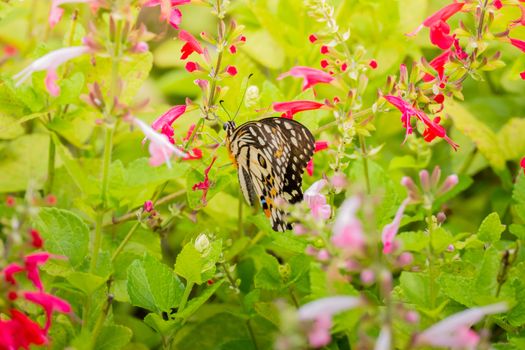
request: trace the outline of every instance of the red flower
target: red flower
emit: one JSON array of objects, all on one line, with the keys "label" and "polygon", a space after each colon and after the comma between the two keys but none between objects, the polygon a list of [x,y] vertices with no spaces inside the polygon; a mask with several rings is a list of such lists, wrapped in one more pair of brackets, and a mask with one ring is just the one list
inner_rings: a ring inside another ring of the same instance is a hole
[{"label": "red flower", "polygon": [[525,71],[521,72],[520,71],[520,76],[522,80],[525,80]]},{"label": "red flower", "polygon": [[497,10],[498,8],[498,10],[502,8],[503,4],[502,4],[501,0],[496,0],[493,2],[493,6],[494,5]]},{"label": "red flower", "polygon": [[447,6],[438,11],[429,17],[413,32],[407,35],[411,36],[416,35],[424,26],[430,28],[430,38],[432,43],[444,50],[448,49],[453,43],[454,38],[450,34],[450,26],[446,22],[449,18],[461,10],[466,3],[458,2],[460,3],[454,3]]},{"label": "red flower", "polygon": [[302,100],[297,101],[283,102],[279,102],[273,103],[273,109],[277,112],[283,112],[282,117],[290,119],[293,119],[294,114],[303,111],[312,110],[316,110],[322,108],[327,105],[322,103],[314,101]]},{"label": "red flower", "polygon": [[25,269],[27,272],[27,278],[32,281],[36,288],[37,288],[41,291],[43,290],[43,286],[39,274],[39,270],[38,266],[43,264],[50,258],[63,258],[65,257],[57,256],[53,255],[47,252],[38,252],[25,256],[24,260],[25,264]]},{"label": "red flower", "polygon": [[189,140],[189,139],[193,133],[196,126],[195,124],[191,124],[187,132],[185,138],[184,136],[183,141],[185,141],[185,142]]},{"label": "red flower", "polygon": [[329,49],[328,46],[324,45],[322,45],[320,50],[321,54],[327,54],[329,53]]},{"label": "red flower", "polygon": [[239,41],[245,43],[246,41],[246,37],[243,35],[242,34],[239,38]]},{"label": "red flower", "polygon": [[343,71],[343,72],[347,70],[348,66],[348,65],[345,61],[341,66],[341,71]]},{"label": "red flower", "polygon": [[230,76],[234,76],[238,73],[236,67],[231,65],[228,65],[225,70]]},{"label": "red flower", "polygon": [[167,136],[169,141],[173,144],[174,143],[173,136],[174,132],[172,126],[172,125],[181,115],[185,113],[186,109],[186,105],[178,105],[171,108],[155,120],[151,125],[154,130],[159,131],[163,134]]},{"label": "red flower", "polygon": [[203,192],[201,200],[203,204],[206,204],[206,199],[207,193],[211,185],[211,184],[208,177],[209,172],[214,163],[217,158],[218,157],[213,157],[213,158],[209,166],[205,169],[204,174],[204,180],[194,185],[192,188],[193,191],[197,190],[201,190]]},{"label": "red flower", "polygon": [[434,101],[439,104],[442,104],[444,101],[444,95],[440,93],[435,96],[434,97]]},{"label": "red flower", "polygon": [[143,210],[148,213],[152,211],[154,207],[153,202],[150,200],[148,200],[144,202],[143,206]]},{"label": "red flower", "polygon": [[190,73],[195,71],[199,69],[199,67],[198,63],[190,61],[188,61],[185,66],[185,69]]},{"label": "red flower", "polygon": [[[423,136],[428,143],[436,137],[442,138],[456,150],[459,146],[452,141],[446,134],[445,129],[437,123],[433,121],[423,112],[414,107],[404,100],[399,97],[388,95],[383,97],[403,113],[401,118],[403,126],[406,130],[406,137],[414,131],[411,124],[411,118],[414,117],[423,122],[426,127]],[[439,122],[438,118],[437,122]]]},{"label": "red flower", "polygon": [[180,30],[178,37],[181,40],[185,42],[185,43],[181,49],[182,54],[180,58],[181,60],[185,60],[188,57],[194,52],[201,54],[205,51],[204,50],[198,41],[188,32],[184,30]]},{"label": "red flower", "polygon": [[197,148],[193,148],[189,153],[188,151],[185,157],[183,157],[183,160],[195,160],[202,159],[203,153],[201,149]]},{"label": "red flower", "polygon": [[43,244],[43,241],[39,233],[36,229],[32,229],[31,228],[30,233],[32,240],[32,246],[38,249],[38,248],[42,248]]},{"label": "red flower", "polygon": [[320,64],[322,68],[326,68],[329,64],[329,62],[325,59],[324,59],[320,61]]},{"label": "red flower", "polygon": [[302,78],[304,79],[302,89],[303,91],[319,83],[331,83],[334,79],[331,75],[323,71],[309,67],[301,66],[296,66],[289,71],[282,74],[278,77],[279,80],[285,77],[290,76]]},{"label": "red flower", "polygon": [[181,22],[182,15],[179,9],[174,6],[185,4],[190,2],[192,0],[149,0],[142,6],[147,7],[152,7],[160,5],[161,9],[161,17],[160,15],[161,20],[166,21],[173,27],[177,29]]},{"label": "red flower", "polygon": [[235,54],[237,51],[237,49],[235,45],[231,45],[229,48],[229,50],[231,54]]},{"label": "red flower", "polygon": [[525,157],[523,157],[520,162],[520,165],[523,170],[524,170],[524,175],[525,173]]},{"label": "red flower", "polygon": [[6,197],[6,201],[5,202],[7,207],[14,207],[16,203],[16,201],[14,197],[9,195],[9,196]]},{"label": "red flower", "polygon": [[525,52],[525,41],[520,40],[511,38],[509,38],[512,45],[524,52]]},{"label": "red flower", "polygon": [[377,61],[375,59],[371,59],[373,60],[370,60],[369,65],[372,69],[376,69],[378,66]]},{"label": "red flower", "polygon": [[57,197],[55,195],[51,194],[50,194],[46,196],[45,200],[47,204],[52,206],[57,204]]},{"label": "red flower", "polygon": [[314,34],[309,35],[309,38],[308,38],[311,43],[315,43],[318,39],[316,35]]},{"label": "red flower", "polygon": [[[328,148],[328,142],[326,141],[316,141],[315,144],[314,153],[324,150]],[[313,156],[312,157],[308,163],[307,164],[306,170],[309,175],[309,176],[313,176],[314,171],[314,167]]]},{"label": "red flower", "polygon": [[[436,57],[430,62],[430,66],[431,66],[435,69],[438,74],[439,80],[443,80],[444,74],[444,67],[445,65],[449,60],[451,54],[451,50],[448,50],[443,52],[443,53]],[[427,82],[431,81],[435,79],[435,77],[430,74],[425,74],[424,78],[423,76],[423,81]]]},{"label": "red flower", "polygon": [[38,324],[30,319],[23,313],[17,310],[14,309],[10,310],[11,320],[5,321],[0,319],[0,341],[1,339],[0,349],[29,349],[31,344],[38,345],[43,345],[47,343],[46,332],[40,328]]},{"label": "red flower", "polygon": [[56,311],[63,313],[67,313],[71,312],[71,307],[69,303],[62,299],[47,293],[41,292],[24,292],[23,295],[25,299],[29,301],[39,305],[43,308],[46,315],[46,323],[44,329],[45,332],[47,332],[51,324],[51,317],[53,312]]},{"label": "red flower", "polygon": [[5,281],[14,285],[16,284],[16,281],[13,276],[17,273],[24,271],[23,267],[16,263],[11,263],[6,266],[2,271],[3,272]]}]

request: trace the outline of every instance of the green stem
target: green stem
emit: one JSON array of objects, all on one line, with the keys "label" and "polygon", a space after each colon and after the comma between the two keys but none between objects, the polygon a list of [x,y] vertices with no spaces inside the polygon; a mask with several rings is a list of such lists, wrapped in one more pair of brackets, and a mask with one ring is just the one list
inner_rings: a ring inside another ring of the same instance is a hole
[{"label": "green stem", "polygon": [[428,248],[429,252],[428,256],[429,270],[429,283],[430,305],[431,309],[434,310],[436,305],[436,290],[435,277],[436,279],[435,270],[435,264],[434,255],[435,253],[432,245],[433,235],[433,231],[432,212],[429,210],[427,214],[427,219],[429,238]]},{"label": "green stem", "polygon": [[47,179],[45,189],[45,193],[48,194],[52,192],[55,172],[56,147],[53,139],[51,135],[50,136],[48,154],[48,160]]},{"label": "green stem", "polygon": [[91,256],[90,267],[90,273],[94,273],[96,270],[98,260],[99,252],[101,247],[102,239],[102,232],[103,212],[98,212],[96,218],[95,227],[95,231],[93,239]]},{"label": "green stem", "polygon": [[362,153],[363,161],[363,165],[365,180],[366,182],[367,194],[371,194],[371,188],[369,174],[367,155],[366,143],[363,135],[359,135],[359,140]]},{"label": "green stem", "polygon": [[190,294],[193,288],[194,284],[195,283],[191,282],[187,281],[187,282],[181,301],[179,305],[178,312],[182,312],[184,309],[186,305]]},{"label": "green stem", "polygon": [[114,262],[117,257],[121,252],[140,225],[140,221],[137,221],[132,227],[113,254],[111,258],[111,262]]},{"label": "green stem", "polygon": [[107,196],[109,180],[109,171],[112,155],[113,136],[114,130],[113,126],[108,125],[105,129],[105,139],[103,159],[102,180],[101,198],[102,202],[102,207],[105,208],[107,203]]},{"label": "green stem", "polygon": [[96,322],[92,332],[91,335],[91,347],[92,349],[96,348],[94,346],[98,337],[103,326],[110,309],[113,298],[110,296],[108,296],[107,300],[104,306],[102,311],[99,315]]}]

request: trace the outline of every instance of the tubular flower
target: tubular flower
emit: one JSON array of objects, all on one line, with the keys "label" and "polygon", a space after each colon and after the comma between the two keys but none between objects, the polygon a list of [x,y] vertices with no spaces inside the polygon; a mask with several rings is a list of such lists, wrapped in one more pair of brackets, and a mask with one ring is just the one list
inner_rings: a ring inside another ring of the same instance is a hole
[{"label": "tubular flower", "polygon": [[215,157],[214,157],[211,162],[209,166],[204,170],[204,180],[194,185],[192,188],[193,191],[200,190],[203,192],[201,200],[203,204],[206,204],[206,199],[207,193],[211,185],[211,183],[208,176],[209,172],[217,158]]},{"label": "tubular flower", "polygon": [[[314,153],[315,153],[319,152],[328,148],[328,142],[326,141],[316,141],[315,144]],[[314,160],[313,155],[312,157],[307,164],[306,169],[306,170],[309,175],[309,176],[313,176],[314,172]]]},{"label": "tubular flower", "polygon": [[163,21],[167,21],[173,28],[178,29],[182,19],[182,14],[180,10],[175,6],[186,4],[192,0],[149,0],[144,3],[143,7],[151,7],[160,6],[161,10],[161,14],[160,19]]},{"label": "tubular flower", "polygon": [[322,179],[317,181],[308,188],[304,193],[304,200],[308,205],[311,211],[312,216],[316,219],[320,219],[327,220],[331,215],[331,208],[329,204],[327,204],[326,196],[320,193],[323,188],[325,187],[328,182],[324,179]]},{"label": "tubular flower", "polygon": [[24,260],[25,264],[25,269],[27,272],[27,276],[30,281],[41,291],[43,290],[43,286],[39,274],[39,270],[38,266],[45,264],[49,258],[65,258],[65,257],[53,255],[47,252],[38,252],[25,256]]},{"label": "tubular flower", "polygon": [[53,312],[56,311],[63,313],[67,313],[71,312],[71,307],[69,303],[64,300],[50,294],[42,292],[24,292],[23,295],[26,300],[42,306],[46,315],[46,323],[44,329],[45,332],[47,332],[51,324],[51,317]]},{"label": "tubular flower", "polygon": [[10,310],[11,320],[0,320],[0,341],[1,339],[0,349],[29,349],[31,345],[43,345],[47,343],[46,332],[40,328],[38,324],[30,319],[23,313],[15,309]]},{"label": "tubular flower", "polygon": [[172,125],[179,117],[185,113],[186,109],[186,105],[176,105],[168,110],[154,121],[151,126],[154,130],[159,131],[166,136],[171,143],[174,144],[173,136],[174,132]]},{"label": "tubular flower", "polygon": [[188,32],[184,30],[180,30],[178,37],[181,40],[185,42],[185,43],[181,49],[182,54],[180,58],[181,60],[185,60],[187,58],[194,52],[198,54],[200,54],[204,53],[204,50],[200,44],[195,37],[194,37]]},{"label": "tubular flower", "polygon": [[149,150],[150,156],[149,163],[153,166],[158,166],[165,163],[171,168],[171,164],[170,159],[173,154],[180,157],[184,157],[186,154],[171,144],[166,135],[158,133],[148,125],[141,120],[133,117],[133,123],[139,127],[144,134],[146,138],[150,140]]},{"label": "tubular flower", "polygon": [[466,3],[461,2],[457,2],[446,6],[429,17],[413,32],[406,35],[412,36],[416,35],[423,27],[428,27],[430,30],[430,39],[433,44],[444,50],[448,49],[453,43],[454,39],[452,35],[450,35],[450,26],[446,22],[449,18],[461,10]]},{"label": "tubular flower", "polygon": [[480,339],[479,335],[473,331],[470,327],[481,320],[486,315],[504,312],[508,309],[506,303],[499,303],[481,307],[477,307],[460,312],[448,317],[432,326],[416,336],[415,341],[416,345],[428,345],[438,347],[444,347],[452,349],[475,349]]},{"label": "tubular flower", "polygon": [[402,203],[398,209],[392,222],[384,227],[382,233],[383,253],[386,254],[392,253],[394,249],[394,239],[397,234],[404,211],[406,207],[410,201],[410,198],[406,198]]},{"label": "tubular flower", "polygon": [[525,157],[523,157],[520,162],[520,166],[523,170],[525,175]]},{"label": "tubular flower", "polygon": [[402,114],[401,121],[402,119],[403,126],[406,130],[406,137],[414,131],[411,124],[411,117],[415,117],[422,122],[423,122],[426,128],[424,134],[425,141],[429,142],[436,137],[442,138],[451,145],[455,151],[459,146],[452,141],[446,134],[445,129],[434,121],[433,121],[423,112],[414,107],[401,98],[392,95],[388,95],[383,97],[398,109]]},{"label": "tubular flower", "polygon": [[60,93],[60,88],[57,84],[58,77],[56,71],[57,67],[66,62],[83,54],[88,53],[91,49],[86,46],[77,46],[71,47],[63,48],[50,52],[36,60],[23,70],[13,77],[16,81],[15,86],[18,86],[28,79],[34,72],[46,70],[47,74],[45,80],[46,89],[53,96],[58,96]]},{"label": "tubular flower", "polygon": [[[442,53],[436,57],[429,63],[431,67],[435,69],[438,74],[439,80],[440,81],[442,81],[444,76],[444,68],[445,64],[449,61],[451,55],[451,51],[447,50]],[[424,78],[423,76],[423,81],[427,82],[435,79],[435,77],[430,74],[425,74]]]},{"label": "tubular flower", "polygon": [[289,71],[282,74],[278,77],[279,80],[289,76],[304,78],[302,88],[303,91],[317,84],[322,83],[331,83],[334,79],[331,75],[323,71],[316,69],[308,67],[302,66],[296,66]]},{"label": "tubular flower", "polygon": [[273,103],[273,107],[274,111],[278,112],[282,112],[281,116],[285,118],[292,119],[295,114],[299,112],[311,110],[315,110],[323,108],[329,108],[325,104],[318,102],[314,101],[302,100],[297,101],[283,102],[277,102]]},{"label": "tubular flower", "polygon": [[13,285],[17,284],[16,283],[16,280],[14,278],[14,274],[21,272],[25,270],[24,267],[20,266],[21,265],[14,263],[12,263],[8,265],[1,271],[4,275],[4,280],[9,283]]},{"label": "tubular flower", "polygon": [[333,231],[331,240],[334,245],[340,248],[345,249],[351,252],[355,251],[359,251],[363,249],[365,244],[365,236],[363,231],[361,222],[356,214],[361,204],[359,197],[354,196],[344,201],[339,210],[333,226]]}]

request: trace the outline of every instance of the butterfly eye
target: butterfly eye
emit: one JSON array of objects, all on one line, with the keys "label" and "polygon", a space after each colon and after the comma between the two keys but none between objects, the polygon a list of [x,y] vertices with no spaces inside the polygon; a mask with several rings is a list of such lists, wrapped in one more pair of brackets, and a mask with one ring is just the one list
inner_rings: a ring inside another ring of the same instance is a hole
[{"label": "butterfly eye", "polygon": [[225,130],[226,131],[228,127],[228,123],[226,121],[223,125],[223,130]]}]

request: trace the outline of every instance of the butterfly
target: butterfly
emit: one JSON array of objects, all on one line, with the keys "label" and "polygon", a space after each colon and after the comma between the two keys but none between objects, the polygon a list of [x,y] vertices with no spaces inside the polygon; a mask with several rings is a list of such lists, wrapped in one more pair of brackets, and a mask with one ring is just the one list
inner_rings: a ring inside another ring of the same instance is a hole
[{"label": "butterfly", "polygon": [[238,177],[241,190],[246,201],[252,206],[257,202],[259,202],[266,216],[270,219],[273,231],[284,231],[291,228],[291,224],[286,222],[284,211],[277,206],[278,201],[283,200],[291,204],[299,202],[303,199],[302,186],[302,175],[314,152],[315,140],[310,131],[302,124],[294,120],[278,117],[271,117],[248,122],[237,127],[232,120],[223,124],[226,131],[226,145],[234,164],[238,170]]}]

